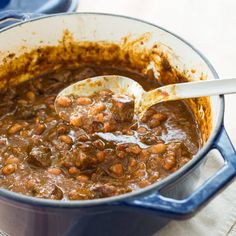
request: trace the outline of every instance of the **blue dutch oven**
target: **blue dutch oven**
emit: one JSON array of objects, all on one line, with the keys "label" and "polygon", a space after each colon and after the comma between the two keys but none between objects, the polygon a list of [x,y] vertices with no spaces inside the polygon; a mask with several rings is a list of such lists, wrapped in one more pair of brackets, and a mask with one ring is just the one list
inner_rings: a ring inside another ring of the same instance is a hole
[{"label": "blue dutch oven", "polygon": [[[14,193],[4,189],[0,189],[0,229],[13,236],[32,236],[61,235],[65,236],[78,235],[150,235],[156,232],[172,219],[186,219],[193,216],[216,195],[233,180],[236,174],[236,154],[223,125],[224,105],[224,96],[216,96],[211,98],[212,122],[213,126],[208,140],[191,161],[179,170],[163,180],[145,188],[119,196],[101,199],[78,201],[59,201],[35,198]],[[152,35],[153,42],[158,42],[171,48],[178,57],[187,68],[196,68],[197,73],[203,73],[209,78],[217,79],[218,75],[207,59],[191,45],[178,36],[158,26],[133,18],[108,14],[90,13],[70,13],[37,17],[32,20],[33,14],[20,14],[13,12],[8,12],[0,16],[1,23],[11,20],[22,21],[6,28],[0,30],[0,63],[2,63],[4,52],[19,54],[31,49],[46,45],[56,45],[67,28],[71,32],[76,40],[98,41],[102,40],[118,42],[125,35],[141,35],[148,32]],[[208,152],[216,148],[221,154],[224,160],[224,166],[197,188],[195,187],[199,179]],[[177,57],[172,57],[174,64]]]}]

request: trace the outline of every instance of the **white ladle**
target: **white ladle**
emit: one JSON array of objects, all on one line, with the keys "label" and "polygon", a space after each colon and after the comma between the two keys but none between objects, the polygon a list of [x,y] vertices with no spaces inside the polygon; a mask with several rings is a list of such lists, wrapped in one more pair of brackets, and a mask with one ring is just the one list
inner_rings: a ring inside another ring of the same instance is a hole
[{"label": "white ladle", "polygon": [[[142,117],[146,110],[153,105],[161,102],[168,101],[179,100],[188,98],[192,98],[210,96],[223,94],[227,94],[236,93],[236,79],[219,79],[182,83],[174,84],[163,86],[153,90],[149,91],[145,91],[140,84],[133,80],[129,78],[123,76],[113,75],[104,75],[90,78],[73,84],[69,86],[60,92],[55,100],[62,96],[76,95],[77,96],[89,96],[97,92],[108,89],[118,95],[123,95],[134,96],[135,100],[135,113],[140,117]],[[58,115],[62,108],[57,106],[57,104],[55,101],[55,108]]]}]

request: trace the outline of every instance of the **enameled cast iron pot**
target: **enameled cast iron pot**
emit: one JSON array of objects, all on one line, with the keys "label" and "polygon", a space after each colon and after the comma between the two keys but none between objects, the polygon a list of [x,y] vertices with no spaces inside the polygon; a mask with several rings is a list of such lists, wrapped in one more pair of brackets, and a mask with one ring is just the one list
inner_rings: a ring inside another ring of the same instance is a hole
[{"label": "enameled cast iron pot", "polygon": [[[103,199],[79,201],[59,201],[39,199],[28,197],[2,189],[0,189],[0,229],[13,236],[61,235],[65,236],[72,235],[150,235],[162,227],[171,219],[185,219],[192,216],[232,180],[236,174],[236,153],[228,137],[223,125],[224,103],[223,96],[211,97],[211,103],[213,128],[209,139],[194,158],[182,168],[172,175],[157,183],[138,191],[114,197]],[[86,40],[90,41],[105,40],[117,41],[122,37],[129,34],[140,35],[147,32],[151,32],[154,41],[158,41],[172,48],[185,64],[194,67],[209,78],[218,79],[217,73],[207,59],[191,45],[179,37],[164,29],[155,25],[139,20],[128,17],[105,14],[89,13],[78,13],[44,16],[33,19],[29,19],[32,15],[8,13],[2,16],[1,20],[16,18],[25,21],[0,30],[0,52],[15,52],[24,45],[30,48],[42,46],[39,42],[43,41],[50,45],[55,45],[60,38],[65,28],[73,33],[78,40]],[[206,154],[213,149],[218,149],[224,159],[224,166],[200,186],[196,189],[194,188],[200,176],[201,168],[204,164]]]}]

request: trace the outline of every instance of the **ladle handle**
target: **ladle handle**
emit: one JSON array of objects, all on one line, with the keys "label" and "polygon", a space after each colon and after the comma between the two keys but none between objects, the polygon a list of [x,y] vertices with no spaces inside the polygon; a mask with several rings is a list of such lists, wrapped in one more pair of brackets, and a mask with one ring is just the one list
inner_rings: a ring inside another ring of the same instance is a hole
[{"label": "ladle handle", "polygon": [[168,101],[184,99],[189,98],[193,98],[209,96],[225,94],[229,94],[236,93],[236,78],[232,78],[234,79],[221,79],[201,81],[196,82],[192,82],[173,84],[165,86],[159,88],[145,93],[144,96],[145,102],[148,107],[163,101]]},{"label": "ladle handle", "polygon": [[185,98],[189,98],[200,97],[217,95],[226,94],[236,93],[236,78],[232,79],[227,79],[209,80],[196,82],[176,84],[176,96],[178,97]]}]

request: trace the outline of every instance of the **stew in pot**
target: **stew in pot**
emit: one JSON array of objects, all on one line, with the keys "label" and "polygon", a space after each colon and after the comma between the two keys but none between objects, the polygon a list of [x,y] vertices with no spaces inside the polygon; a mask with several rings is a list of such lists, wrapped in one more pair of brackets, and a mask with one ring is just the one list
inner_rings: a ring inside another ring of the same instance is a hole
[{"label": "stew in pot", "polygon": [[71,118],[70,124],[60,118],[56,113],[54,107],[54,101],[58,93],[67,86],[79,80],[99,75],[112,74],[124,75],[138,81],[147,91],[160,86],[157,82],[145,75],[129,70],[100,65],[100,66],[89,65],[78,68],[60,70],[22,83],[14,87],[10,87],[0,98],[0,187],[34,197],[61,200],[79,200],[109,197],[137,190],[160,180],[179,169],[192,158],[202,144],[197,123],[187,105],[182,101],[168,102],[152,106],[140,121],[133,113],[134,102],[132,98],[124,96],[118,97],[108,90],[102,91],[89,97],[63,97],[59,102],[62,107],[69,108],[73,106],[78,106],[78,115]]}]

